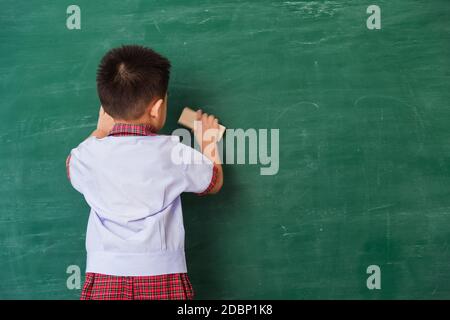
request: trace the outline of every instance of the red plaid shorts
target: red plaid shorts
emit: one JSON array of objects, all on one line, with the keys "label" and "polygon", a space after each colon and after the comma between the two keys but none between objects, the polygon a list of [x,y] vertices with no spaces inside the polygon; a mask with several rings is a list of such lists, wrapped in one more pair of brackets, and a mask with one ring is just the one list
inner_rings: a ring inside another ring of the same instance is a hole
[{"label": "red plaid shorts", "polygon": [[187,273],[168,274],[153,276],[117,276],[94,273],[87,273],[80,300],[189,300],[193,299],[194,295],[193,289],[188,277]]}]

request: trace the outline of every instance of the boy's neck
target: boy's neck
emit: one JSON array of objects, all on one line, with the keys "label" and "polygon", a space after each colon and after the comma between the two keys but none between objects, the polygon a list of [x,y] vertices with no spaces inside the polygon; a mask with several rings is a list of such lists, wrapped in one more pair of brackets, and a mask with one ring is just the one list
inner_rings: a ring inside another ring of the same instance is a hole
[{"label": "boy's neck", "polygon": [[148,122],[149,121],[137,120],[121,120],[115,119],[114,122],[115,124],[119,124],[136,125],[140,125],[145,126],[149,128],[150,132],[155,133],[157,133],[157,131],[154,126],[154,125]]}]

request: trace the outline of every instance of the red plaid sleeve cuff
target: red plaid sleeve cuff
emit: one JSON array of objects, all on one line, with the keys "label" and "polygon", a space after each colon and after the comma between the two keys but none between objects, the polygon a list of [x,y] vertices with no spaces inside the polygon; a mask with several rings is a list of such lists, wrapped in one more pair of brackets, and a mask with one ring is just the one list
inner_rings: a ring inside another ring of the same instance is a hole
[{"label": "red plaid sleeve cuff", "polygon": [[218,173],[218,169],[216,165],[214,165],[213,168],[213,172],[210,184],[209,185],[203,192],[199,193],[197,193],[197,195],[202,196],[208,194],[215,186],[217,182]]},{"label": "red plaid sleeve cuff", "polygon": [[69,154],[66,160],[66,171],[67,177],[70,181],[70,171],[69,167],[71,156],[70,154]]}]

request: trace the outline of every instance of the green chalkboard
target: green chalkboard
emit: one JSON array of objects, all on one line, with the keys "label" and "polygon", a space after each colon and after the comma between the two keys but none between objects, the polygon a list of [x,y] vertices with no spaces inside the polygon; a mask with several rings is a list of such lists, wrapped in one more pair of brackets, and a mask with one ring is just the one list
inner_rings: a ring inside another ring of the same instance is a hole
[{"label": "green chalkboard", "polygon": [[[0,9],[0,298],[78,299],[81,290],[67,288],[68,266],[85,267],[84,239],[89,207],[67,181],[64,162],[69,150],[77,145],[95,128],[99,102],[96,94],[95,71],[101,57],[109,49],[122,44],[148,45],[170,58],[173,66],[166,134],[172,132],[183,106],[198,106],[217,115],[227,128],[279,129],[280,165],[277,175],[260,175],[260,165],[225,165],[225,186],[219,195],[206,198],[183,194],[188,267],[197,298],[350,299],[411,299],[450,298],[450,4],[447,0],[419,1],[415,0],[375,1],[381,9],[381,29],[368,30],[366,9],[373,1],[313,1],[239,0],[75,1],[81,10],[81,29],[68,29],[66,25],[68,1],[4,1]],[[381,289],[369,290],[366,283],[369,265],[379,265],[381,272]]]}]

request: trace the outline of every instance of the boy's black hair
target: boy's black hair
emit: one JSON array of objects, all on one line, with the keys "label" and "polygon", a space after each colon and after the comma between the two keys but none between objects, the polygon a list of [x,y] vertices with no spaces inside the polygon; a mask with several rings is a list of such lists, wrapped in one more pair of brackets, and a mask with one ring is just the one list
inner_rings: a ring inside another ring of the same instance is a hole
[{"label": "boy's black hair", "polygon": [[119,118],[125,120],[133,120],[141,117],[149,103],[158,99],[164,99],[167,92],[171,65],[168,59],[162,56],[151,49],[142,46],[134,45],[128,45],[110,50],[102,59],[97,71],[97,89],[101,104],[106,112],[114,118]]}]

